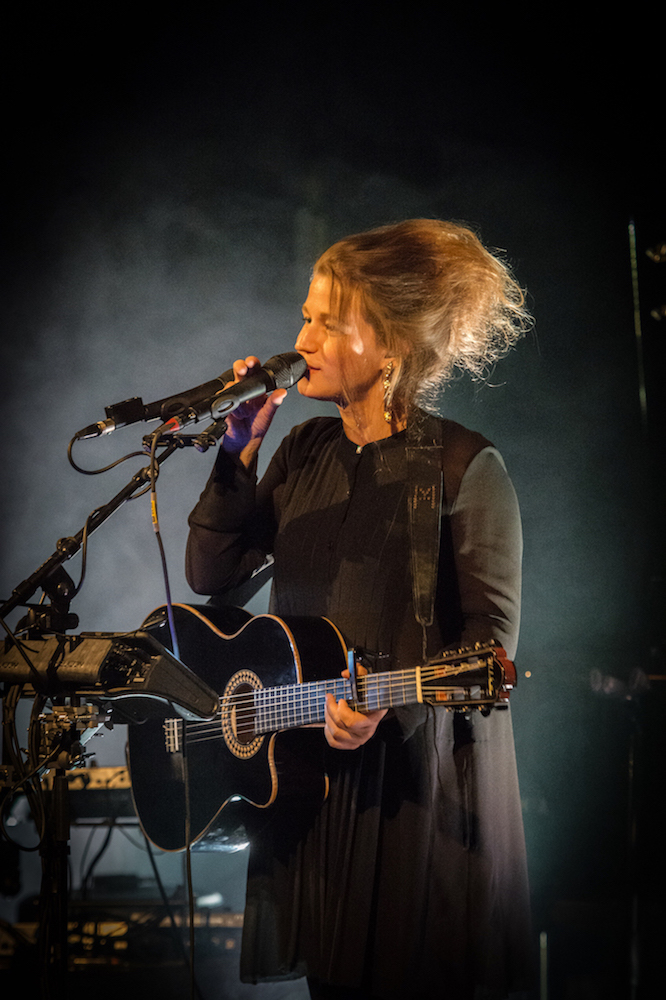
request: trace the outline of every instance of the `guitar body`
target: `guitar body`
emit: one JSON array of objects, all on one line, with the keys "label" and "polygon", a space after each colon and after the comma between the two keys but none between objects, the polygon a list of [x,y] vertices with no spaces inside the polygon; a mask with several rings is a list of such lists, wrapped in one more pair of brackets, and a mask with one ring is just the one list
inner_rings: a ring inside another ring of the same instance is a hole
[{"label": "guitar body", "polygon": [[[235,850],[247,843],[247,828],[257,811],[269,807],[279,795],[306,794],[321,803],[327,794],[327,777],[312,757],[297,750],[295,741],[302,737],[302,730],[256,734],[251,716],[242,719],[240,711],[221,709],[213,723],[152,720],[128,726],[128,752],[134,802],[143,829],[150,840],[163,851],[181,851],[187,847],[186,794],[189,798],[189,839],[192,850]],[[347,649],[341,635],[331,623],[322,618],[280,619],[270,615],[251,616],[241,609],[175,605],[173,609],[181,661],[220,695],[232,694],[231,702],[255,690],[338,677],[347,665]],[[143,624],[142,629],[170,650],[171,644],[165,608],[159,608]]]}]

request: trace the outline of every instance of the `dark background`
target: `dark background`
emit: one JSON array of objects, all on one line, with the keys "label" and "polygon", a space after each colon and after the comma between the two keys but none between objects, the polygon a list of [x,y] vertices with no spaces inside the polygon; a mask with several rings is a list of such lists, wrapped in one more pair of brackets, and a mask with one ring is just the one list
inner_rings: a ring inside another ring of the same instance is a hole
[{"label": "dark background", "polygon": [[[3,44],[5,168],[4,192],[2,598],[51,554],[59,537],[78,532],[89,512],[115,494],[144,461],[136,458],[101,477],[81,477],[67,465],[66,446],[76,430],[104,417],[104,406],[135,395],[148,402],[212,379],[248,351],[266,357],[293,347],[311,265],[319,252],[341,235],[412,216],[465,220],[492,246],[505,249],[536,315],[536,328],[482,385],[461,379],[442,398],[442,412],[486,434],[501,448],[521,499],[525,534],[524,620],[518,659],[519,686],[512,699],[535,910],[535,951],[547,934],[549,997],[654,997],[657,944],[663,929],[657,819],[663,794],[663,674],[660,504],[663,418],[659,396],[665,323],[649,315],[666,300],[664,270],[644,253],[666,239],[663,208],[663,80],[654,22],[636,13],[582,27],[556,8],[495,18],[415,5],[346,17],[328,7],[269,17],[262,7],[244,17],[227,5],[202,15],[183,9],[136,12],[72,4],[10,16]],[[134,629],[165,594],[146,498],[121,509],[91,540],[87,581],[74,606],[82,629]],[[193,600],[182,571],[187,519],[213,460],[188,449],[165,464],[159,483],[160,518],[174,599]],[[242,909],[243,854],[196,859],[195,882],[220,889],[232,911]],[[145,424],[76,448],[76,461],[90,469],[140,447]],[[123,837],[115,838],[99,865],[107,874],[148,871],[146,857]],[[289,426],[319,411],[293,392],[279,412],[263,461]],[[14,921],[16,904],[39,883],[36,857],[23,859],[21,893],[4,899],[2,915]],[[123,764],[124,733],[119,727],[96,747],[100,764]],[[641,338],[636,333],[629,225],[636,233]],[[73,831],[73,885],[87,835]],[[165,857],[165,879],[178,882],[180,860]]]}]

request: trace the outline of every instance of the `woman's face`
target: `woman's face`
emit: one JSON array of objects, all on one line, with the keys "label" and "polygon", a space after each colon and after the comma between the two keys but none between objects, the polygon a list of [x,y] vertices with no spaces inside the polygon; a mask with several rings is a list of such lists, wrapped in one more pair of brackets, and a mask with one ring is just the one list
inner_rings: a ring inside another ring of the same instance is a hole
[{"label": "woman's face", "polygon": [[382,377],[387,361],[386,350],[379,345],[374,329],[357,314],[353,313],[346,324],[331,314],[331,279],[324,275],[315,275],[310,286],[308,296],[303,307],[303,326],[294,346],[308,364],[307,374],[298,381],[298,391],[309,398],[331,401],[341,405],[365,403],[377,396],[378,405],[382,405],[383,396]]}]

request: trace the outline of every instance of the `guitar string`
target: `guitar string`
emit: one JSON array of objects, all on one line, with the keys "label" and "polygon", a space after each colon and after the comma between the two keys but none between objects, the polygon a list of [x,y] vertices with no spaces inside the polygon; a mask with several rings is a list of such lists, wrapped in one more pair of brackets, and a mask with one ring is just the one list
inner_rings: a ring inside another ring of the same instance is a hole
[{"label": "guitar string", "polygon": [[[187,745],[197,744],[214,740],[224,739],[225,735],[223,728],[222,719],[215,722],[210,723],[211,727],[217,726],[218,731],[210,732],[204,735],[193,738],[188,727],[187,734]],[[297,728],[301,725],[312,724],[319,721],[323,721],[323,714],[316,719],[305,719],[298,723],[292,723],[288,726],[281,726],[278,720],[275,720],[275,724],[259,731],[253,733],[253,739],[257,737],[267,735],[272,732],[279,731],[283,729]],[[451,690],[447,688],[442,690]]]},{"label": "guitar string", "polygon": [[[310,718],[313,708],[318,709],[325,704],[325,697],[328,692],[341,697],[350,695],[349,682],[338,678],[315,684],[316,691],[309,690],[310,686],[300,684],[271,688],[261,688],[238,695],[230,695],[223,699],[218,715],[221,717],[223,709],[235,712],[236,720],[245,713],[253,716],[257,714],[273,716],[298,708]],[[376,675],[368,686],[375,691],[366,691],[368,703],[379,702],[382,692],[388,691],[392,694],[396,688],[414,688],[414,683]],[[218,718],[212,720],[188,724],[188,733],[197,732],[218,724]]]},{"label": "guitar string", "polygon": [[[262,687],[240,694],[233,694],[222,698],[224,705],[247,703],[254,706],[256,695],[266,701],[274,702],[272,708],[279,707],[281,703],[288,703],[292,700],[317,702],[328,693],[350,695],[349,682],[340,678],[334,678],[326,681],[304,684],[296,684],[272,687]],[[399,689],[405,690],[414,688],[417,670],[413,669],[393,674],[387,673],[365,677],[360,680],[359,686],[366,689],[365,694],[368,702],[387,692],[392,693]],[[424,683],[449,675],[458,676],[462,673],[480,669],[478,664],[471,664],[461,668],[426,668],[421,670],[421,678]]]},{"label": "guitar string", "polygon": [[[349,696],[348,683],[341,679],[332,679],[328,681],[305,685],[299,684],[255,689],[249,692],[223,697],[222,706],[228,710],[236,709],[236,716],[244,710],[243,705],[247,706],[246,711],[272,714],[297,706],[304,708],[323,704],[327,693],[343,696]],[[392,697],[397,690],[413,690],[415,684],[416,670],[404,672],[408,677],[395,677],[385,674],[364,678],[366,704],[370,707],[374,704],[379,704],[387,694],[391,696],[389,704],[393,703]],[[422,672],[422,679],[426,684],[432,679],[438,679],[449,674],[460,675],[460,669],[446,671],[428,669]],[[190,730],[211,725],[215,720],[190,723]],[[478,669],[478,665],[470,665],[464,669],[469,671]],[[429,688],[436,691],[442,688]],[[413,679],[408,678],[413,672]]]},{"label": "guitar string", "polygon": [[[323,711],[317,715],[317,719],[308,718],[304,718],[297,722],[290,721],[289,725],[280,725],[280,720],[276,719],[273,720],[274,724],[253,732],[253,739],[259,736],[263,736],[283,729],[298,728],[298,726],[316,722],[323,721]],[[226,738],[223,729],[222,718],[216,721],[215,720],[208,724],[211,728],[217,726],[219,731],[214,732],[210,732],[197,738],[192,738],[188,723],[187,738],[187,745],[202,743]],[[435,692],[441,692],[446,693],[451,691],[451,687],[443,687],[434,689]]]},{"label": "guitar string", "polygon": [[[224,699],[215,719],[196,723],[189,723],[186,730],[187,744],[222,738],[223,733],[218,731],[223,725],[223,711],[235,711],[236,731],[241,731],[244,723],[261,718],[262,728],[255,736],[281,728],[280,722],[291,721],[293,727],[303,724],[323,721],[326,694],[330,692],[341,697],[350,695],[349,682],[338,677],[311,685],[299,684],[258,689],[238,695],[230,695]],[[367,706],[388,707],[393,704],[396,688],[404,694],[399,704],[406,704],[405,692],[412,688],[414,702],[417,668],[405,671],[364,677],[362,681]],[[477,670],[484,664],[477,663],[460,666],[432,665],[421,669],[421,678],[423,682]],[[298,722],[284,719],[285,714],[293,713],[295,709],[299,710]],[[450,691],[450,686],[430,688],[428,694]],[[388,705],[381,699],[390,695]]]}]

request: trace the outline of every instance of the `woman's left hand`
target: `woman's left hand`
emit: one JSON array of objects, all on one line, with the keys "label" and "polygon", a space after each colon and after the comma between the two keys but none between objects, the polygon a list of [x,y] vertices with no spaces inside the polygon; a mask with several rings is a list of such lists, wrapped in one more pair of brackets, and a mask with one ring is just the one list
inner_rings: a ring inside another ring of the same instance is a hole
[{"label": "woman's left hand", "polygon": [[[324,730],[326,739],[331,747],[342,750],[354,750],[366,743],[374,734],[381,719],[385,716],[387,709],[376,710],[366,713],[358,712],[352,709],[344,699],[336,701],[332,694],[328,694],[326,699],[325,720]],[[362,675],[368,672],[361,666],[357,665],[358,675]],[[349,677],[349,671],[344,671],[342,676]]]}]

